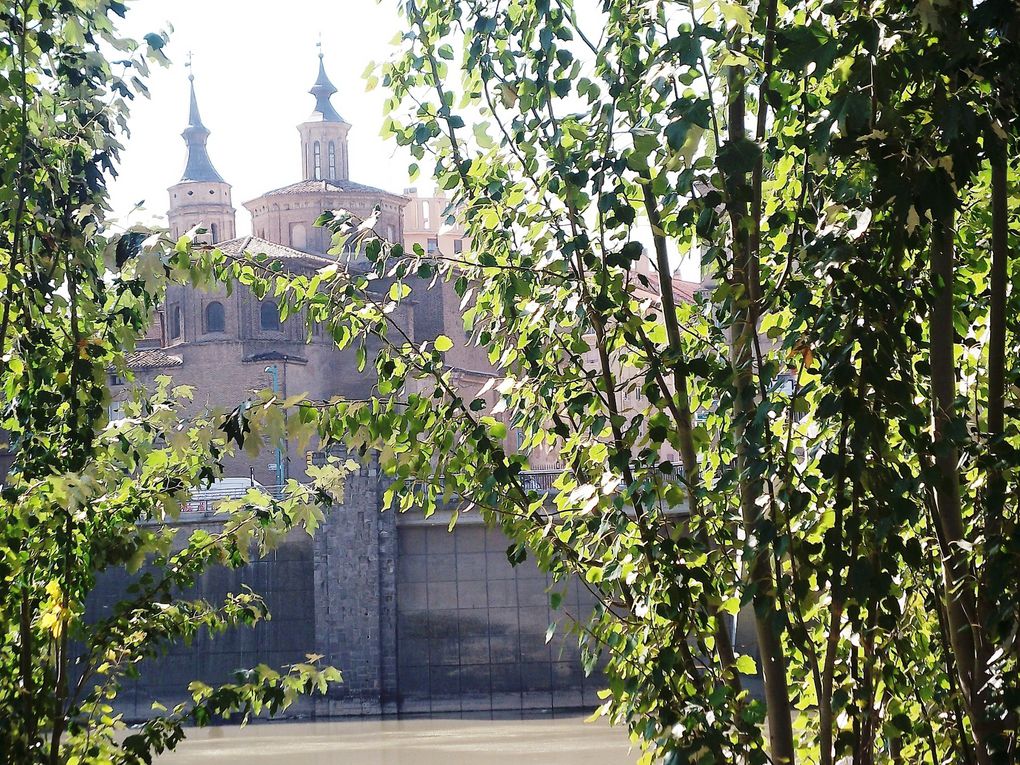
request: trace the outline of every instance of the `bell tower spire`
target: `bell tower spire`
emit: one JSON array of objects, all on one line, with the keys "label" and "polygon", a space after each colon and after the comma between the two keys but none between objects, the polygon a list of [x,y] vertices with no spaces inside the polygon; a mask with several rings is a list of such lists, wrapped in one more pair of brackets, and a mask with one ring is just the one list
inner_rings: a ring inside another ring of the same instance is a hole
[{"label": "bell tower spire", "polygon": [[172,236],[178,237],[195,226],[205,227],[206,233],[198,238],[211,244],[235,237],[235,212],[231,202],[231,187],[216,170],[208,154],[207,143],[210,132],[201,119],[195,90],[190,51],[186,62],[190,94],[188,123],[181,135],[187,147],[186,165],[181,180],[169,189],[170,205],[168,216]]},{"label": "bell tower spire", "polygon": [[318,75],[309,92],[315,99],[315,106],[311,114],[298,128],[301,139],[303,178],[307,180],[348,180],[349,176],[347,134],[351,126],[339,115],[330,99],[337,91],[325,71],[322,46],[317,42],[319,63]]},{"label": "bell tower spire", "polygon": [[181,181],[204,181],[223,182],[222,178],[214,167],[208,153],[207,142],[210,132],[202,121],[198,106],[194,83],[194,76],[191,63],[191,55],[189,51],[187,65],[189,72],[188,76],[190,92],[189,117],[187,126],[181,134],[187,146],[187,162]]}]

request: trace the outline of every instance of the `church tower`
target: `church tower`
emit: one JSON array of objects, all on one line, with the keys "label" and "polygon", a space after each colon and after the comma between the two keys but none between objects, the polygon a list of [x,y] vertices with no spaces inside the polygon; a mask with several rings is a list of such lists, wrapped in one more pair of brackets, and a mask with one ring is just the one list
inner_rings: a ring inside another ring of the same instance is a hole
[{"label": "church tower", "polygon": [[347,135],[351,126],[337,112],[329,99],[337,91],[324,71],[323,56],[320,48],[318,77],[309,92],[315,97],[316,103],[312,114],[298,126],[301,140],[302,160],[302,177],[306,180],[349,180]]},{"label": "church tower", "polygon": [[202,122],[197,103],[193,74],[189,74],[190,94],[189,122],[182,135],[187,147],[187,162],[182,178],[178,183],[168,189],[170,196],[170,208],[168,214],[171,234],[175,239],[199,224],[208,231],[198,239],[207,243],[215,243],[235,238],[235,212],[231,202],[231,186],[223,180],[212,164],[206,145],[210,132]]}]

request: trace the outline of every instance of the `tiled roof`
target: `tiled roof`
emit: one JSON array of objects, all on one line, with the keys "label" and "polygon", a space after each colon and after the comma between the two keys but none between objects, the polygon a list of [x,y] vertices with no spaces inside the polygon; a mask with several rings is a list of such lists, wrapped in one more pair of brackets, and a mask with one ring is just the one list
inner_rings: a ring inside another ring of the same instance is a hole
[{"label": "tiled roof", "polygon": [[690,303],[694,302],[696,293],[700,290],[701,286],[699,282],[689,281],[673,278],[673,292],[675,301]]},{"label": "tiled roof", "polygon": [[128,368],[136,370],[145,369],[156,369],[182,366],[183,361],[180,356],[168,354],[165,349],[152,349],[140,350],[126,355],[125,361]]},{"label": "tiled roof", "polygon": [[245,253],[256,255],[265,254],[270,260],[289,261],[299,261],[318,268],[334,263],[334,259],[307,253],[254,236],[246,236],[220,242],[216,246],[228,255],[239,256]]},{"label": "tiled roof", "polygon": [[357,193],[380,194],[395,197],[401,196],[378,188],[346,180],[320,179],[306,179],[283,187],[268,191],[261,195],[261,197],[305,193],[349,192]]}]

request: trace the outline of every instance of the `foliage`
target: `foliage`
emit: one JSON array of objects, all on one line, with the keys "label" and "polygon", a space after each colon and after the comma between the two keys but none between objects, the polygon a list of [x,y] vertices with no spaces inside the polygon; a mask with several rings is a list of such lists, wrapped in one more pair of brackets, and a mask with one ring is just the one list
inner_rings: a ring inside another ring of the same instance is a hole
[{"label": "foliage", "polygon": [[[287,312],[306,310],[379,374],[372,401],[334,402],[316,412],[320,430],[354,449],[379,450],[392,508],[476,510],[510,534],[514,561],[528,551],[560,580],[579,575],[602,603],[579,633],[592,667],[601,652],[608,658],[607,716],[628,723],[653,758],[676,762],[1012,762],[1018,757],[1018,564],[1017,293],[1008,287],[1017,273],[1017,7],[1011,3],[762,3],[607,0],[581,14],[566,0],[406,0],[398,53],[371,78],[390,90],[385,131],[434,169],[472,240],[471,253],[453,258],[385,242],[346,212],[324,215],[340,247],[356,238],[374,268],[366,275],[330,266],[314,277],[293,279],[213,258],[208,265],[274,292]],[[448,279],[462,298],[467,337],[487,351],[496,376],[481,392],[459,390],[447,360],[454,338],[413,339],[392,316],[413,286]],[[700,255],[705,287],[696,302],[676,304],[671,277],[680,256]],[[748,693],[756,662],[733,647],[729,629],[736,614],[754,621],[764,700]],[[554,457],[562,467],[552,494],[524,482],[530,453]],[[521,433],[518,452],[505,439],[509,426]]]},{"label": "foliage", "polygon": [[[144,660],[161,654],[171,643],[268,618],[266,606],[253,591],[232,592],[221,604],[190,599],[184,594],[204,570],[213,565],[241,566],[295,528],[313,530],[330,498],[318,488],[289,485],[278,499],[259,492],[222,505],[223,523],[216,529],[183,534],[172,524],[191,491],[220,476],[222,459],[240,445],[259,445],[264,434],[288,425],[283,405],[267,394],[248,404],[252,411],[245,433],[231,433],[223,416],[200,416],[184,421],[178,412],[191,393],[163,379],[154,391],[136,390],[120,419],[110,420],[109,373],[131,378],[124,359],[152,321],[167,282],[190,274],[170,268],[175,258],[188,258],[188,243],[172,248],[160,237],[133,231],[118,236],[105,228],[106,177],[114,171],[130,100],[142,92],[150,61],[162,62],[166,37],[153,34],[142,45],[116,36],[114,24],[126,8],[114,0],[87,0],[56,4],[19,0],[0,10],[0,328],[0,425],[13,459],[0,495],[0,762],[146,762],[181,739],[186,723],[201,724],[239,712],[246,716],[286,708],[299,692],[320,692],[340,677],[335,669],[319,666],[318,657],[279,672],[263,666],[239,674],[236,682],[213,688],[196,682],[192,702],[160,713],[130,736],[113,704],[123,679],[135,676]],[[140,569],[127,595],[105,616],[86,622],[84,605],[98,578],[112,568]]]}]

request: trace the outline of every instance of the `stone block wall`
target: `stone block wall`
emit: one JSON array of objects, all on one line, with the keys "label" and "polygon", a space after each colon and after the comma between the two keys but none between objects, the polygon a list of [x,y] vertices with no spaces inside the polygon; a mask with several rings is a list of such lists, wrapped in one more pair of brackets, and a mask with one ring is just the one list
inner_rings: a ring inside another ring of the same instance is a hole
[{"label": "stone block wall", "polygon": [[314,540],[315,603],[314,622],[317,650],[327,663],[340,667],[345,681],[315,703],[316,714],[326,716],[379,714],[393,710],[392,699],[396,696],[394,556],[396,537],[392,514],[379,512],[381,490],[376,465],[371,463],[347,479],[344,503],[332,510]]}]

